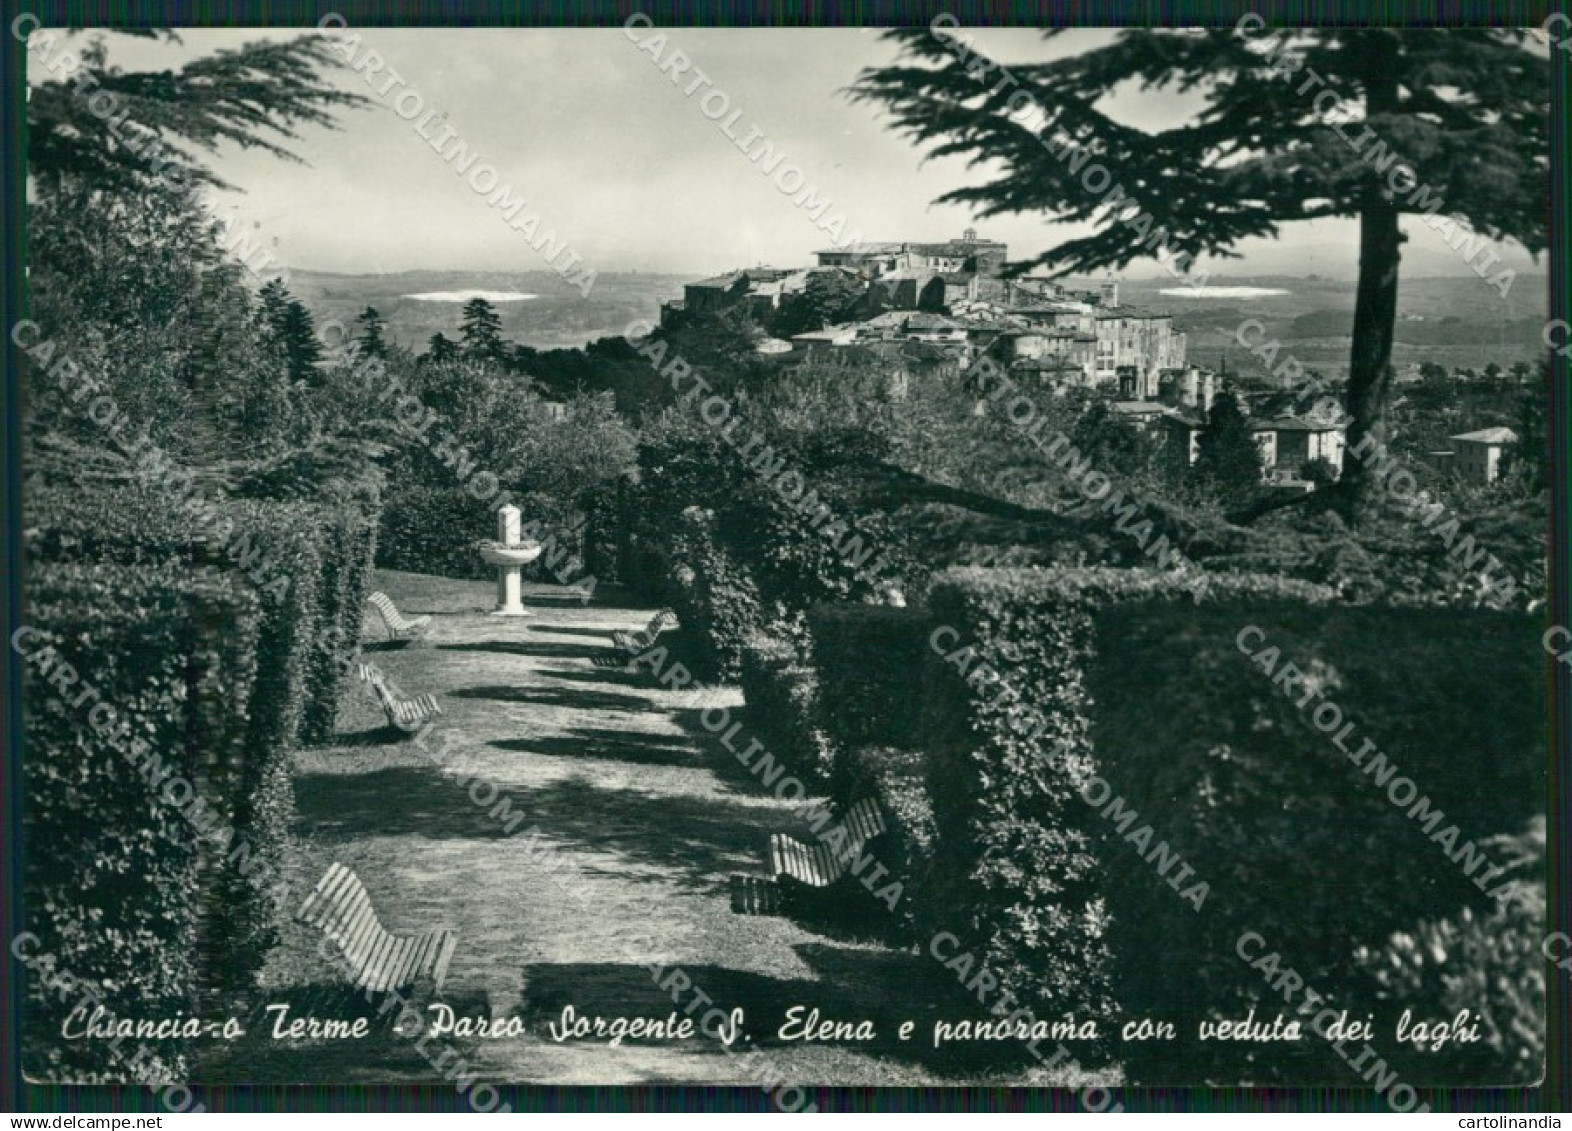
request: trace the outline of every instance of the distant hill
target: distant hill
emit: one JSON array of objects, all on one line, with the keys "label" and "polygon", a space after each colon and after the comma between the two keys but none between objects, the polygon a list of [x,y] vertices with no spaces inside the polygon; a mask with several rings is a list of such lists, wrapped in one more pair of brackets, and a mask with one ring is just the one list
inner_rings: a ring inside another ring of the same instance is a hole
[{"label": "distant hill", "polygon": [[406,296],[425,293],[474,291],[515,292],[536,296],[527,300],[495,303],[505,336],[519,343],[540,348],[578,347],[603,336],[620,336],[631,321],[641,318],[657,320],[661,301],[681,296],[685,276],[620,273],[599,275],[587,299],[552,272],[419,271],[360,275],[307,271],[292,272],[287,285],[319,321],[337,319],[348,323],[368,305],[376,307],[386,321],[391,340],[422,353],[429,338],[439,331],[454,339],[458,331],[462,302],[417,300]]},{"label": "distant hill", "polygon": [[[1264,339],[1284,342],[1279,361],[1291,353],[1305,364],[1331,375],[1346,373],[1355,297],[1353,283],[1319,274],[1212,277],[1210,284],[1225,287],[1247,286],[1286,292],[1246,300],[1233,295],[1195,298],[1161,293],[1178,286],[1171,278],[1121,280],[1120,303],[1170,311],[1177,329],[1187,333],[1190,360],[1216,368],[1226,359],[1229,372],[1261,376],[1262,366],[1235,338],[1240,324],[1251,318],[1265,325]],[[1543,274],[1518,276],[1506,301],[1474,275],[1404,278],[1400,284],[1394,362],[1399,368],[1424,362],[1481,368],[1493,360],[1506,368],[1517,360],[1536,361],[1544,349],[1539,334],[1548,315],[1548,280]]]},{"label": "distant hill", "polygon": [[[634,319],[658,320],[660,302],[679,297],[692,275],[601,274],[587,300],[551,272],[420,271],[358,275],[302,271],[292,274],[289,287],[320,319],[337,318],[349,323],[368,303],[381,311],[393,340],[422,353],[432,333],[457,334],[462,302],[417,300],[405,296],[424,293],[474,291],[516,292],[537,296],[524,301],[496,303],[505,337],[536,348],[579,347],[600,337],[619,336]],[[1225,357],[1231,373],[1260,374],[1260,366],[1234,338],[1240,323],[1253,318],[1305,364],[1332,374],[1345,372],[1355,293],[1352,282],[1319,274],[1299,275],[1213,276],[1212,285],[1285,292],[1247,299],[1235,294],[1196,298],[1161,293],[1177,286],[1171,278],[1120,280],[1120,303],[1171,311],[1177,328],[1187,333],[1191,360],[1217,368]],[[1475,276],[1405,277],[1400,286],[1395,362],[1399,367],[1428,361],[1454,367],[1537,359],[1543,347],[1538,337],[1549,307],[1546,276],[1519,275],[1506,302]]]}]

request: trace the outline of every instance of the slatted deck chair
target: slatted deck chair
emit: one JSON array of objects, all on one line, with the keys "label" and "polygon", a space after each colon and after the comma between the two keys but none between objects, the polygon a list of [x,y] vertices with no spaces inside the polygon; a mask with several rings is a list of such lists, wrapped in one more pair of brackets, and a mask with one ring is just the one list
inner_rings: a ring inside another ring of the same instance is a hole
[{"label": "slatted deck chair", "polygon": [[390,990],[409,986],[428,974],[440,991],[458,940],[452,929],[438,929],[418,935],[395,934],[382,927],[361,879],[342,863],[334,862],[296,912],[295,919],[322,931],[344,954],[353,984],[364,990]]},{"label": "slatted deck chair", "polygon": [[730,904],[732,913],[752,915],[778,915],[782,913],[782,895],[779,883],[774,879],[762,876],[735,873],[730,876]]},{"label": "slatted deck chair", "polygon": [[391,598],[380,590],[370,594],[367,599],[380,615],[386,627],[389,640],[409,642],[419,638],[429,628],[432,618],[428,615],[420,615],[410,619],[404,618],[399,612]]},{"label": "slatted deck chair", "polygon": [[412,698],[404,698],[397,695],[387,686],[385,674],[373,664],[358,664],[360,680],[371,684],[386,715],[389,725],[405,731],[412,732],[431,719],[444,714],[441,706],[433,694],[422,694]]},{"label": "slatted deck chair", "polygon": [[630,653],[640,653],[648,650],[664,632],[677,628],[679,623],[674,611],[668,608],[658,611],[643,629],[635,632],[617,631],[613,633],[613,642],[619,650]]},{"label": "slatted deck chair", "polygon": [[874,798],[864,798],[847,811],[841,822],[850,834],[845,846],[839,853],[826,843],[807,845],[784,833],[772,834],[770,841],[770,870],[772,876],[789,878],[813,887],[826,887],[834,883],[845,874],[850,859],[855,857],[866,843],[886,830],[882,812]]}]

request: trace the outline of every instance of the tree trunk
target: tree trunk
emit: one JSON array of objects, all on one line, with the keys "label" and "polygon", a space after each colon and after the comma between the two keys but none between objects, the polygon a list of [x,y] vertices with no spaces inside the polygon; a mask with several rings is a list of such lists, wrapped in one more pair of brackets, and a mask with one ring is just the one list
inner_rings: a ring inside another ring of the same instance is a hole
[{"label": "tree trunk", "polygon": [[1392,379],[1391,361],[1397,305],[1401,236],[1396,208],[1384,204],[1365,209],[1361,217],[1361,246],[1346,407],[1351,418],[1346,439],[1349,451],[1344,458],[1341,482],[1350,518],[1356,517],[1371,503],[1377,486],[1368,463],[1353,452],[1369,439],[1377,443],[1385,442],[1385,417]]},{"label": "tree trunk", "polygon": [[[1360,254],[1346,407],[1351,419],[1345,436],[1349,451],[1344,457],[1340,486],[1346,516],[1354,522],[1370,508],[1378,486],[1367,463],[1352,451],[1368,441],[1384,444],[1386,410],[1392,382],[1391,359],[1397,310],[1401,235],[1398,208],[1373,177],[1366,204],[1360,215]],[[1375,120],[1392,109],[1398,96],[1390,42],[1381,34],[1363,43],[1370,64],[1366,84],[1366,120]]]}]

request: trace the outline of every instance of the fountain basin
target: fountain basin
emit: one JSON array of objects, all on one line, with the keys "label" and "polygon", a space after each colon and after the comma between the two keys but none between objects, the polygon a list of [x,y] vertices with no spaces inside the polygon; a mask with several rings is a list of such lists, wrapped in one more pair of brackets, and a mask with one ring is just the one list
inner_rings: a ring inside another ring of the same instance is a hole
[{"label": "fountain basin", "polygon": [[487,564],[495,566],[521,566],[531,563],[539,557],[544,547],[536,541],[512,545],[505,545],[498,543],[483,544],[480,548],[480,556]]}]

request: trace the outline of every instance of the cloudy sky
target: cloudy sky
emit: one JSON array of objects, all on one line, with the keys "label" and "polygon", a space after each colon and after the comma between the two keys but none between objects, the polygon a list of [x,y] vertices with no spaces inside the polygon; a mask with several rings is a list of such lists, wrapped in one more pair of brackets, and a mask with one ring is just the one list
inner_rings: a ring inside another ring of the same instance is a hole
[{"label": "cloudy sky", "polygon": [[[699,101],[708,89],[725,93],[739,138],[756,127],[856,229],[871,239],[945,239],[974,224],[983,236],[1008,241],[1012,257],[1023,257],[1082,232],[1025,215],[977,222],[965,209],[931,203],[939,194],[985,176],[958,159],[931,161],[896,132],[878,107],[850,102],[843,91],[863,67],[888,62],[897,49],[874,32],[847,30],[363,30],[354,58],[373,48],[407,83],[380,99],[375,92],[387,79],[339,71],[332,81],[373,98],[371,106],[343,113],[338,130],[308,129],[295,147],[307,165],[290,165],[260,153],[225,149],[213,163],[220,175],[245,191],[219,202],[235,209],[289,267],[357,273],[416,269],[535,270],[543,259],[394,109],[395,96],[416,90],[425,109],[438,109],[465,143],[597,272],[636,270],[705,275],[743,264],[803,264],[832,241],[704,114]],[[1357,249],[1351,221],[1321,221],[1285,227],[1282,240],[1241,245],[1246,258],[1216,266],[1226,272],[1351,274]],[[129,70],[168,68],[217,49],[287,33],[254,31],[182,31],[178,46],[109,36],[111,61]],[[977,46],[1005,64],[1083,49],[1109,35],[1092,29],[1046,45],[1035,30],[975,32]],[[1131,93],[1110,100],[1112,112],[1134,125],[1155,128],[1192,109],[1184,99]],[[1413,225],[1405,257],[1419,274],[1461,274],[1467,271],[1436,234]],[[714,84],[690,97],[658,68],[648,37],[666,34],[662,59],[680,49]],[[1535,269],[1516,245],[1505,250],[1506,266]],[[1131,266],[1131,276],[1155,274],[1151,262]]]}]

